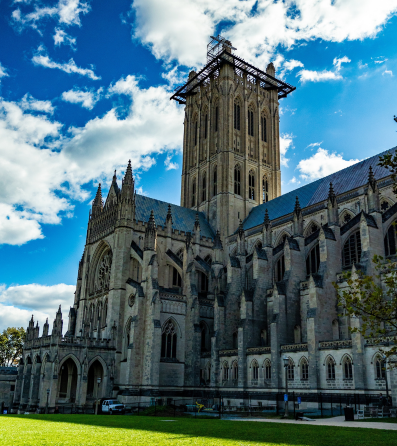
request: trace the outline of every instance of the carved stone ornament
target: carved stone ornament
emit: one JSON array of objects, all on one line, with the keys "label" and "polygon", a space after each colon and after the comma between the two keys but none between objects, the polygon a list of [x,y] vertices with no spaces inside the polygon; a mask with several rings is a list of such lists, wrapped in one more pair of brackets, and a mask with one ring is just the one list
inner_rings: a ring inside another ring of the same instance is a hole
[{"label": "carved stone ornament", "polygon": [[133,307],[135,303],[135,295],[133,294],[131,294],[128,299],[128,305],[131,307]]},{"label": "carved stone ornament", "polygon": [[96,291],[106,290],[109,289],[110,275],[111,271],[112,259],[112,254],[108,251],[102,258],[99,264],[97,272],[96,285]]}]

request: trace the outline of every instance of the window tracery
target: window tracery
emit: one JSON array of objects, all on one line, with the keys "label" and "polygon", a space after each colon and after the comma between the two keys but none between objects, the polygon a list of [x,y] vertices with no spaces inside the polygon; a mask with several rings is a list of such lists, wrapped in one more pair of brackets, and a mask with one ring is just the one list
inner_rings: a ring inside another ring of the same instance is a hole
[{"label": "window tracery", "polygon": [[234,169],[234,193],[238,195],[241,195],[241,169],[239,165],[236,165]]},{"label": "window tracery", "polygon": [[269,192],[268,180],[266,176],[263,177],[262,185],[263,201],[264,203],[269,201],[268,191]]},{"label": "window tracery", "polygon": [[255,175],[253,171],[251,170],[249,173],[249,199],[255,200]]},{"label": "window tracery", "polygon": [[349,267],[356,263],[360,261],[362,248],[361,244],[360,231],[357,231],[350,235],[350,236],[345,243],[343,249],[343,267]]},{"label": "window tracery", "polygon": [[164,358],[169,358],[176,359],[177,337],[177,332],[173,321],[169,320],[164,324],[162,332],[162,336],[161,357]]},{"label": "window tracery", "polygon": [[95,283],[95,289],[98,293],[98,291],[104,291],[109,289],[110,278],[112,262],[112,254],[109,250],[101,259],[98,266],[97,271]]}]

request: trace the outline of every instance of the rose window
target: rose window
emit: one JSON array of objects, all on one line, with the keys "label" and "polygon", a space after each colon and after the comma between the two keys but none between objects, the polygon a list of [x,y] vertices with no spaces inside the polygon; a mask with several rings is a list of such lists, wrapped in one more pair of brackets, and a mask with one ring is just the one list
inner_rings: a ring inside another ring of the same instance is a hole
[{"label": "rose window", "polygon": [[102,259],[99,266],[98,271],[98,277],[97,282],[98,286],[98,290],[108,289],[109,287],[112,258],[111,254],[106,254]]}]

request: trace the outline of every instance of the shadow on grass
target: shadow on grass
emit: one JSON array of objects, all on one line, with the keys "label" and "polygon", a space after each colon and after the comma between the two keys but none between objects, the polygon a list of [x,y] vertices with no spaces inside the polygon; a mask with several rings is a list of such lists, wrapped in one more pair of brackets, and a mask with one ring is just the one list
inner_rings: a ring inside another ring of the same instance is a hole
[{"label": "shadow on grass", "polygon": [[[395,444],[397,436],[396,431],[379,430],[363,428],[355,428],[298,424],[285,424],[266,422],[259,422],[199,419],[174,418],[175,422],[171,423],[163,422],[164,419],[172,419],[172,417],[127,416],[85,415],[7,415],[7,418],[17,418],[24,420],[41,421],[82,425],[119,429],[129,429],[171,435],[166,440],[197,437],[222,440],[260,444],[290,445],[337,446],[353,446],[358,445],[373,446],[381,444]],[[57,432],[62,433],[62,427],[57,427]]]}]

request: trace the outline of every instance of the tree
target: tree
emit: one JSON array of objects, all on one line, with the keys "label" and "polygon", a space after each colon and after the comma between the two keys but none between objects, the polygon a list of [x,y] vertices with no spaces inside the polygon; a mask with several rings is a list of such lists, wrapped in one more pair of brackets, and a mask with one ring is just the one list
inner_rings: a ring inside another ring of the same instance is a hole
[{"label": "tree", "polygon": [[9,366],[15,366],[17,363],[22,353],[23,345],[26,337],[26,333],[24,328],[8,327],[10,328],[5,329],[1,335],[0,333],[0,366],[6,367]]},{"label": "tree", "polygon": [[[342,289],[339,285],[335,284],[338,294],[339,307],[344,315],[361,318],[361,326],[350,328],[350,332],[358,332],[367,337],[371,338],[381,346],[392,347],[382,351],[386,357],[394,356],[397,352],[397,262],[375,255],[372,261],[374,265],[375,275],[366,275],[359,271],[347,272],[343,274],[348,286]],[[380,157],[379,165],[390,170],[393,181],[393,191],[397,196],[397,151],[393,151]],[[393,120],[397,122],[397,118],[395,115]]]}]

